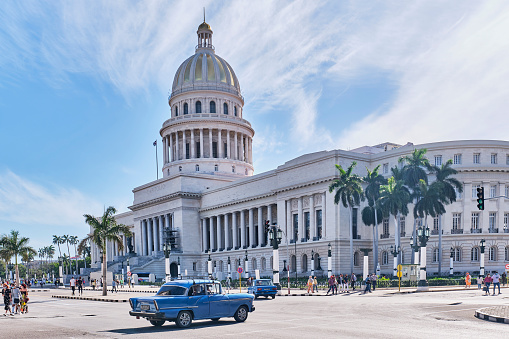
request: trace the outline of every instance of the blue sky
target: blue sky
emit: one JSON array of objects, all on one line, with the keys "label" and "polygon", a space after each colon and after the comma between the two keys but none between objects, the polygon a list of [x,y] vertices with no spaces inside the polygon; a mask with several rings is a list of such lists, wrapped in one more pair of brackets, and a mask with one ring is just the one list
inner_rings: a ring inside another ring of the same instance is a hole
[{"label": "blue sky", "polygon": [[153,140],[159,139],[160,126],[169,116],[167,97],[175,72],[182,61],[194,53],[196,30],[203,17],[202,8],[207,7],[207,21],[213,29],[216,52],[230,63],[238,76],[245,99],[244,115],[252,124],[256,132],[253,144],[255,172],[260,174],[304,153],[336,148],[347,149],[389,141],[403,144],[460,139],[507,139],[509,88],[509,4],[505,1],[411,1],[40,1],[5,1],[0,4],[0,199],[0,234],[16,228],[32,239],[31,244],[37,248],[49,245],[53,234],[85,235],[88,229],[83,220],[83,213],[100,214],[105,206],[113,205],[123,213],[132,202],[132,189],[156,178]]}]

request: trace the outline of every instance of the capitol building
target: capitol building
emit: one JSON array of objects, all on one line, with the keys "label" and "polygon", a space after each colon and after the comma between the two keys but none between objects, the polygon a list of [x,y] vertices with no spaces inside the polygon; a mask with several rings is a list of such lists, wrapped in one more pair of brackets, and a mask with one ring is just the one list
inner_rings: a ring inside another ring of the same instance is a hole
[{"label": "capitol building", "polygon": [[[254,175],[253,154],[254,131],[243,108],[244,102],[239,81],[231,65],[216,54],[212,41],[213,31],[204,21],[197,29],[198,41],[195,54],[186,59],[176,71],[169,100],[168,119],[161,124],[159,145],[163,147],[162,177],[133,189],[134,198],[128,212],[116,215],[116,221],[132,227],[133,237],[124,237],[124,251],[111,243],[107,247],[108,270],[118,272],[128,256],[132,272],[153,272],[159,280],[165,277],[163,244],[165,239],[165,229],[170,228],[175,236],[170,256],[172,277],[176,275],[179,262],[183,276],[206,276],[209,254],[218,278],[226,278],[228,259],[234,272],[238,266],[243,266],[247,251],[250,273],[257,269],[261,276],[272,276],[272,251],[264,225],[267,220],[281,228],[283,236],[279,249],[279,271],[287,264],[293,277],[310,275],[313,261],[316,275],[327,275],[327,260],[329,243],[332,249],[332,270],[334,274],[349,273],[352,254],[355,273],[362,274],[362,249],[373,249],[373,228],[363,224],[360,213],[366,202],[353,209],[353,224],[351,233],[349,210],[334,203],[334,194],[329,192],[329,186],[338,175],[335,163],[347,168],[353,161],[357,162],[354,172],[364,178],[367,168],[371,170],[379,165],[381,174],[389,178],[391,167],[400,166],[398,159],[422,148],[428,149],[426,155],[431,163],[439,166],[451,158],[458,173],[455,177],[463,184],[464,190],[440,218],[427,218],[431,234],[427,247],[427,275],[438,274],[440,260],[442,275],[449,274],[449,257],[453,256],[454,272],[480,272],[480,240],[485,238],[486,254],[485,271],[502,271],[509,260],[509,142],[492,140],[463,140],[401,145],[388,142],[373,146],[365,146],[347,151],[339,149],[306,154],[281,164],[273,170]],[[395,218],[386,218],[380,224],[378,256],[381,274],[391,275],[393,271],[391,248],[395,243]],[[410,243],[414,222],[413,212],[400,219],[401,262],[410,265],[412,258]],[[476,191],[477,187],[484,187],[487,200],[483,211],[477,210]],[[92,267],[100,267],[100,251],[92,244]],[[372,250],[369,254],[369,270],[373,273],[375,265]],[[438,252],[440,221],[442,229],[442,252]],[[349,249],[353,237],[353,254]]]}]

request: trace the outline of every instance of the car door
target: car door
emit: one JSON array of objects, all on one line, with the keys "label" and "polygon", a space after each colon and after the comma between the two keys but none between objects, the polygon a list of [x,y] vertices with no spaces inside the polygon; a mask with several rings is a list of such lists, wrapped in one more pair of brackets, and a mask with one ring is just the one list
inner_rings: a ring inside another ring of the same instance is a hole
[{"label": "car door", "polygon": [[205,288],[205,284],[193,284],[189,289],[189,293],[188,304],[189,308],[193,311],[195,319],[204,319],[210,317],[210,305],[209,296],[206,292]]},{"label": "car door", "polygon": [[230,301],[228,295],[222,293],[221,287],[219,283],[210,283],[209,291],[210,311],[210,318],[216,318],[229,316]]}]

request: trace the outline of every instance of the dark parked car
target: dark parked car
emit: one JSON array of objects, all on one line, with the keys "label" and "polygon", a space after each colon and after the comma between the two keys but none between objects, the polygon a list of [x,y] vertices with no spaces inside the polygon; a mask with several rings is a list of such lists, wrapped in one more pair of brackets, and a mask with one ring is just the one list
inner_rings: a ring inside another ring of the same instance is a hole
[{"label": "dark parked car", "polygon": [[177,326],[185,328],[190,326],[193,320],[208,319],[216,321],[224,317],[234,317],[237,322],[242,322],[246,320],[249,312],[253,312],[255,308],[253,305],[254,295],[244,293],[234,294],[223,294],[221,286],[218,281],[208,280],[179,280],[165,283],[155,296],[134,298],[129,299],[130,305],[132,309],[129,314],[139,319],[141,317],[146,318],[153,326],[161,326],[167,321],[175,321]]}]

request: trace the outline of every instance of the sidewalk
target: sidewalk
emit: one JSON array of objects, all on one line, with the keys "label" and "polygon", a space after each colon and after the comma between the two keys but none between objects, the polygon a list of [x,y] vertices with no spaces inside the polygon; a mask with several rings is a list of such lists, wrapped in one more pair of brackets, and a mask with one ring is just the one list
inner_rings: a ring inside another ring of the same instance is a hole
[{"label": "sidewalk", "polygon": [[475,317],[484,320],[496,322],[509,324],[509,306],[494,306],[492,307],[488,307],[480,309],[475,311]]}]

